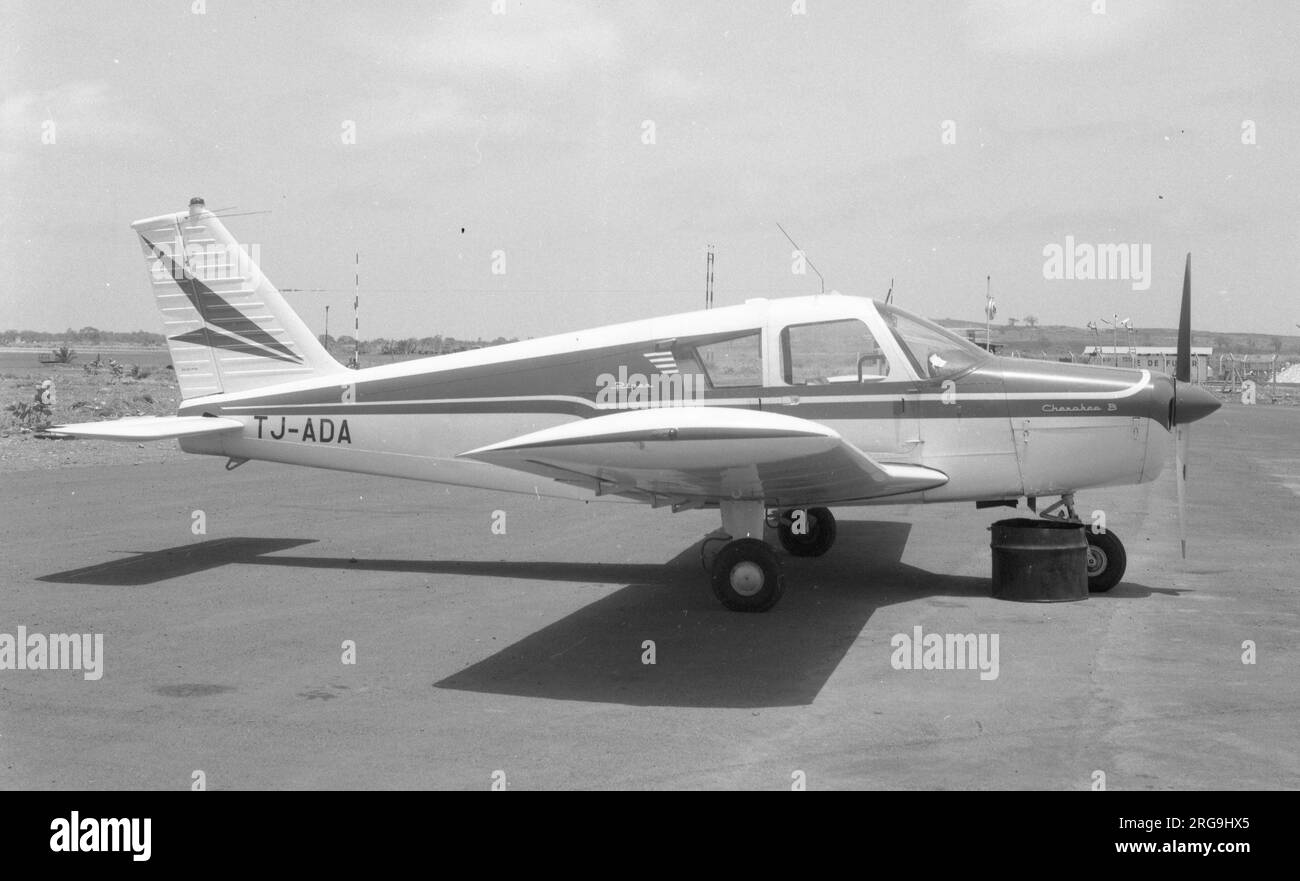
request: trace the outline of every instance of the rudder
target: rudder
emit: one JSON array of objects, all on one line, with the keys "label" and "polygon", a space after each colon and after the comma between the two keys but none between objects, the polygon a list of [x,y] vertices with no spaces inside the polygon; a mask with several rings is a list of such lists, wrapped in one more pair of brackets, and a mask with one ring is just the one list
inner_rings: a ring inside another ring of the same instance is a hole
[{"label": "rudder", "polygon": [[219,219],[206,209],[202,199],[191,199],[189,211],[137,221],[131,225],[139,236],[183,399],[240,391],[345,370],[319,342]]}]

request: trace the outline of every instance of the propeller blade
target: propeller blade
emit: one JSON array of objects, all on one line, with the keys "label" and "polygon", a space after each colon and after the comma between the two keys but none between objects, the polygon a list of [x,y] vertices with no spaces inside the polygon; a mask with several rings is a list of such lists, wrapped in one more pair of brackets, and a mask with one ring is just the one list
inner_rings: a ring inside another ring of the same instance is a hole
[{"label": "propeller blade", "polygon": [[1191,306],[1191,293],[1190,270],[1191,256],[1190,252],[1186,256],[1177,344],[1175,379],[1181,382],[1191,382],[1190,352],[1191,344],[1190,310]]},{"label": "propeller blade", "polygon": [[1202,389],[1190,385],[1191,377],[1191,287],[1190,274],[1191,256],[1190,251],[1186,257],[1177,341],[1174,412],[1176,421],[1174,429],[1175,459],[1179,533],[1182,558],[1186,560],[1186,491],[1189,424],[1218,408],[1219,402]]},{"label": "propeller blade", "polygon": [[1189,430],[1188,426],[1178,425],[1175,429],[1175,457],[1178,515],[1178,524],[1182,558],[1186,560],[1186,516],[1185,505],[1187,456],[1188,450]]}]

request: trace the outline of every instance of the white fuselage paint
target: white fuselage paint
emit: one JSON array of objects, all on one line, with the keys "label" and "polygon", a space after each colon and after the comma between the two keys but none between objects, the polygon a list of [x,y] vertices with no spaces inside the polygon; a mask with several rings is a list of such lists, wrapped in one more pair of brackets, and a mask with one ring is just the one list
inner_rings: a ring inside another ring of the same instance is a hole
[{"label": "white fuselage paint", "polygon": [[[852,297],[826,296],[767,302],[631,323],[352,372],[186,402],[190,414],[207,408],[245,423],[243,433],[184,438],[179,443],[188,452],[276,462],[553,497],[592,500],[592,490],[456,456],[460,453],[578,419],[575,415],[520,412],[483,413],[373,414],[358,409],[368,401],[343,402],[322,411],[319,405],[272,405],[250,412],[250,402],[265,395],[319,389],[342,390],[371,381],[407,380],[457,369],[508,365],[513,361],[581,351],[625,342],[729,330],[737,326],[762,326],[765,350],[774,350],[776,333],[788,322],[859,316],[873,331],[896,365],[903,360],[871,301]],[[1151,419],[1099,414],[1073,416],[1057,411],[1034,418],[961,415],[963,402],[1028,402],[1045,407],[1100,406],[1132,396],[1148,384],[1150,373],[1142,370],[1128,389],[1096,387],[1087,379],[1070,389],[969,394],[958,400],[953,418],[913,418],[915,403],[941,401],[942,391],[911,376],[918,388],[905,395],[899,418],[808,418],[831,428],[878,461],[922,465],[946,473],[949,482],[935,489],[871,500],[862,504],[899,504],[1043,496],[1091,487],[1132,484],[1154,479],[1163,467],[1167,445],[1163,430],[1150,431]],[[763,397],[713,398],[691,404],[767,409],[778,406],[794,417],[818,404],[882,401],[869,385],[845,383],[845,395],[815,398],[796,385],[772,392],[781,382],[776,363],[765,356]],[[334,441],[302,440],[302,432],[271,439],[267,428],[283,419],[302,424],[306,414],[334,422]],[[560,394],[545,399],[592,407],[591,416],[600,415],[593,402]],[[348,441],[336,439],[342,421],[347,420]],[[492,398],[506,407],[526,399]],[[1033,362],[1023,362],[1022,371],[1040,370]],[[627,501],[631,499],[605,495],[603,501]]]},{"label": "white fuselage paint", "polygon": [[[907,455],[887,452],[894,435],[891,420],[826,420],[822,422],[880,461],[924,465],[949,475],[949,483],[931,490],[875,500],[866,504],[900,504],[1047,495],[1090,487],[1134,484],[1155,478],[1164,464],[1164,443],[1147,444],[1150,420],[1125,417],[1056,418],[1037,420],[1002,418],[920,420],[920,440]],[[334,414],[310,416],[318,426],[323,418],[333,421],[335,436],[346,419],[349,442],[302,440],[299,433],[273,440],[265,422],[259,439],[257,422],[250,416],[232,416],[246,423],[242,436],[181,439],[185,451],[413,479],[493,490],[575,499],[594,499],[590,490],[455,456],[460,452],[576,420],[574,416],[537,414],[350,415],[342,404]],[[288,421],[303,425],[305,418],[285,413]],[[603,501],[628,501],[606,495]]]}]

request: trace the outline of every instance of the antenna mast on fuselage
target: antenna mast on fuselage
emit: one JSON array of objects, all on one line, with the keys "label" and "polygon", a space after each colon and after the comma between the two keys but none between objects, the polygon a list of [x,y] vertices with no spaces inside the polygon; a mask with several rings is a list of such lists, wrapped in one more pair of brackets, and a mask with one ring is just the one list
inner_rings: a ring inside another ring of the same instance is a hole
[{"label": "antenna mast on fuselage", "polygon": [[807,255],[779,223],[776,224],[783,234],[795,248],[804,261],[817,275],[821,283],[821,288],[820,293],[825,294],[825,280],[821,273],[807,256]]}]

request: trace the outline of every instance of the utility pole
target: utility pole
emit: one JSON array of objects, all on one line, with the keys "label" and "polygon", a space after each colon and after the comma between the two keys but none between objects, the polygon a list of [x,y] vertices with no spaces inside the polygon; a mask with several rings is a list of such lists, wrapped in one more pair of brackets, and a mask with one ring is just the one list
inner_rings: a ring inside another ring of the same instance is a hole
[{"label": "utility pole", "polygon": [[714,246],[710,243],[708,246],[706,262],[706,309],[711,309],[714,298]]},{"label": "utility pole", "polygon": [[1112,354],[1114,358],[1114,366],[1118,368],[1119,364],[1117,340],[1119,323],[1118,314],[1114,313],[1112,321],[1104,318],[1100,320],[1113,328],[1113,339]]},{"label": "utility pole", "polygon": [[360,369],[359,358],[359,346],[360,342],[359,327],[359,252],[356,252],[355,259],[354,290],[354,350],[351,367],[354,369]]},{"label": "utility pole", "polygon": [[324,332],[325,340],[325,345],[328,352],[329,344],[328,324],[329,312],[329,306],[328,303],[325,307],[325,328]]},{"label": "utility pole", "polygon": [[986,351],[991,351],[991,321],[996,313],[996,305],[991,296],[991,275],[987,275],[986,280]]}]

